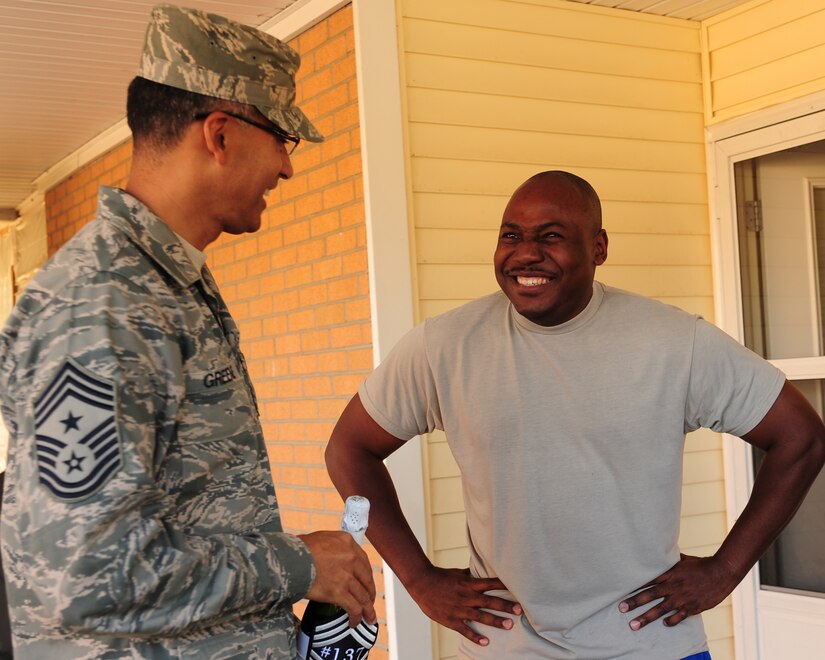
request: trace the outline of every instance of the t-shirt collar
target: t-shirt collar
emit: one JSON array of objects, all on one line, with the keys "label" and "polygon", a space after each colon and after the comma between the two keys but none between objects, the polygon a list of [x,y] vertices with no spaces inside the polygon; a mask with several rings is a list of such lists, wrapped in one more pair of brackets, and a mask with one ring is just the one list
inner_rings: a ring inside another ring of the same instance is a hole
[{"label": "t-shirt collar", "polygon": [[600,283],[594,280],[593,287],[593,293],[590,300],[585,308],[577,315],[571,319],[560,324],[552,326],[546,326],[535,323],[518,313],[511,303],[509,306],[510,313],[517,324],[528,331],[545,334],[565,334],[576,330],[584,326],[594,317],[598,310],[604,297],[604,286]]}]

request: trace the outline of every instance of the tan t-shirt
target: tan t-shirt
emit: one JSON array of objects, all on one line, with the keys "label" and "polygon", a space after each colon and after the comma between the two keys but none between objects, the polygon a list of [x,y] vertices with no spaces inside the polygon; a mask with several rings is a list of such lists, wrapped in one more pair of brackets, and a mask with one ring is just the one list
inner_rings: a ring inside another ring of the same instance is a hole
[{"label": "tan t-shirt", "polygon": [[358,392],[368,413],[388,432],[402,439],[442,428],[461,472],[473,574],[499,577],[526,611],[510,632],[483,627],[492,644],[482,648],[462,638],[460,650],[464,657],[497,658],[678,659],[707,648],[701,617],[692,617],[672,629],[657,621],[634,633],[628,624],[639,612],[619,613],[617,602],[677,562],[684,434],[702,426],[739,435],[751,430],[765,415],[785,382],[782,373],[706,322],[673,307],[596,283],[590,305],[574,319],[555,327],[538,326],[516,313],[503,293],[496,293],[424,322],[404,337]]}]

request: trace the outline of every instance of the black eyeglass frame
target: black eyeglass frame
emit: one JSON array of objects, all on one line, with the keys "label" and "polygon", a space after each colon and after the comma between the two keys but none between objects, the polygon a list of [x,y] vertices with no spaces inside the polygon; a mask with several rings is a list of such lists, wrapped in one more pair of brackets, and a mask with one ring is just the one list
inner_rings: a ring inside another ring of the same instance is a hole
[{"label": "black eyeglass frame", "polygon": [[220,112],[260,129],[281,140],[284,144],[286,153],[291,156],[302,140],[298,137],[290,135],[275,126],[269,126],[260,122],[250,119],[240,114],[224,110],[216,110],[211,112],[198,113],[193,118],[198,121],[205,119],[214,112]]}]

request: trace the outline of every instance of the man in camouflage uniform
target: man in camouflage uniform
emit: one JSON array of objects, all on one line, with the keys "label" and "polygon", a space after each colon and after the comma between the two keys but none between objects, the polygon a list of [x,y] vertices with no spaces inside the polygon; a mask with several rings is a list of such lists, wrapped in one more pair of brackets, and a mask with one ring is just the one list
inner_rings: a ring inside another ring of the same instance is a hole
[{"label": "man in camouflage uniform", "polygon": [[293,174],[289,149],[301,139],[323,139],[294,102],[298,54],[272,36],[216,16],[166,5],[154,8],[138,75],[130,86],[126,112],[135,139],[132,170],[126,190],[101,188],[97,218],[64,246],[29,285],[0,336],[0,387],[3,414],[11,435],[3,505],[2,538],[16,657],[293,658],[295,654],[293,603],[304,597],[341,604],[355,621],[375,621],[373,583],[368,558],[346,532],[318,532],[296,537],[282,531],[253,389],[240,349],[238,331],[205,264],[203,249],[223,232],[235,234],[258,230],[268,190]]}]

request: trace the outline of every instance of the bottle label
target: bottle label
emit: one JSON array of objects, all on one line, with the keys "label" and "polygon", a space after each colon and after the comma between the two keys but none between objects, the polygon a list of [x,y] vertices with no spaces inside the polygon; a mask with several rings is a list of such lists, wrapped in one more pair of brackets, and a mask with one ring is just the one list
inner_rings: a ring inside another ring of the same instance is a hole
[{"label": "bottle label", "polygon": [[348,615],[344,613],[330,617],[318,619],[311,640],[303,631],[299,632],[297,641],[298,645],[299,657],[314,660],[365,660],[377,639],[378,624],[371,625],[362,620],[355,628],[350,628]]}]

